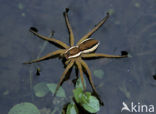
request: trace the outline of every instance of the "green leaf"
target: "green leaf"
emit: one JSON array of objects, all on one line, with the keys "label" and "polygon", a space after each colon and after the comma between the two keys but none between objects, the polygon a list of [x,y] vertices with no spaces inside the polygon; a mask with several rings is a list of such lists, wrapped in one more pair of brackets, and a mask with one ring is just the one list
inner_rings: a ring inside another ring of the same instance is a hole
[{"label": "green leaf", "polygon": [[68,103],[66,114],[78,114],[78,110],[75,104],[76,103],[70,103],[69,105]]},{"label": "green leaf", "polygon": [[84,94],[82,94],[82,96],[80,100],[80,104],[84,104],[85,102],[85,104],[89,102],[89,100],[88,96],[87,96]]},{"label": "green leaf", "polygon": [[97,98],[93,96],[90,96],[88,100],[89,100],[89,102],[81,104],[84,109],[91,113],[95,113],[99,111],[100,109],[100,107],[99,102]]},{"label": "green leaf", "polygon": [[[79,79],[76,81],[76,88],[80,88],[84,89],[81,81],[81,78],[77,78]],[[86,82],[84,78],[84,84],[86,88]]]},{"label": "green leaf", "polygon": [[91,96],[91,92],[85,92],[85,95],[89,98]]},{"label": "green leaf", "polygon": [[89,97],[90,99],[91,93],[89,92],[85,92],[84,94],[83,92],[80,100],[80,104],[84,104],[85,102],[85,104],[89,102]]},{"label": "green leaf", "polygon": [[74,97],[76,102],[80,104],[83,108],[89,112],[94,113],[96,113],[98,110],[99,112],[100,106],[99,102],[97,98],[93,96],[92,97],[90,92],[86,92],[84,93],[82,88],[77,88],[73,90]]},{"label": "green leaf", "polygon": [[90,92],[86,92],[84,93],[82,89],[83,88],[77,88],[73,90],[75,101],[76,99],[76,102],[81,104],[89,102],[89,98],[91,95],[91,93]]},{"label": "green leaf", "polygon": [[99,69],[95,70],[94,71],[94,75],[99,78],[101,78],[99,79],[103,78],[104,74],[103,70]]},{"label": "green leaf", "polygon": [[77,88],[73,90],[74,96],[75,99],[77,103],[80,103],[81,102],[81,98],[83,94],[83,92],[82,88]]},{"label": "green leaf", "polygon": [[40,114],[40,112],[37,107],[33,104],[28,102],[24,102],[24,103],[17,104],[10,109],[8,113],[9,114]]},{"label": "green leaf", "polygon": [[43,97],[49,92],[49,88],[48,90],[46,83],[42,82],[37,84],[33,87],[33,91],[34,90],[36,96],[39,97]]},{"label": "green leaf", "polygon": [[[49,83],[47,84],[46,84],[52,94],[56,93],[55,92],[55,90],[57,86],[58,85],[53,83]],[[60,87],[57,92],[56,95],[58,97],[66,97],[64,89],[61,87]]]}]

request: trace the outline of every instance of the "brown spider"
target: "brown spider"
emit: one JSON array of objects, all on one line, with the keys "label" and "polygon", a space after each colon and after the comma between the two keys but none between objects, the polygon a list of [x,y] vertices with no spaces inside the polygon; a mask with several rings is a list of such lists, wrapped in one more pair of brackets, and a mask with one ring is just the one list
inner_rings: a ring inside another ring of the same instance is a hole
[{"label": "brown spider", "polygon": [[64,72],[63,73],[57,86],[55,92],[56,93],[63,81],[68,71],[75,65],[77,66],[80,73],[80,76],[84,90],[85,90],[85,88],[83,76],[83,69],[87,72],[88,78],[94,92],[96,93],[96,90],[91,76],[91,72],[88,66],[82,59],[83,58],[102,58],[100,57],[109,58],[122,58],[127,56],[125,55],[119,56],[114,55],[110,55],[98,53],[91,53],[95,51],[99,44],[99,43],[97,40],[89,38],[94,32],[104,24],[109,17],[109,13],[107,13],[106,17],[105,17],[89,32],[82,37],[76,45],[75,47],[74,44],[74,37],[72,29],[68,19],[68,8],[65,9],[67,10],[63,13],[64,15],[66,24],[69,32],[70,38],[70,46],[69,46],[61,41],[57,40],[53,38],[49,38],[45,36],[43,36],[39,34],[35,31],[31,29],[30,31],[35,35],[42,39],[43,39],[56,44],[64,48],[65,49],[60,49],[50,53],[38,59],[33,60],[29,62],[25,62],[25,64],[29,64],[41,61],[57,55],[59,55],[63,58],[66,58],[66,60],[65,64],[67,65]]}]

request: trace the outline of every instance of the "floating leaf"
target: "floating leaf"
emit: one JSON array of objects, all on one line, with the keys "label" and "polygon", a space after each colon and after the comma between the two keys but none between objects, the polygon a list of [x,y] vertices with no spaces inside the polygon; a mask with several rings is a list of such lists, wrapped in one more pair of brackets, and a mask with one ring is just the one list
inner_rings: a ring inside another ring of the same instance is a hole
[{"label": "floating leaf", "polygon": [[[79,79],[76,81],[76,88],[80,88],[84,89],[81,81],[81,78],[77,78]],[[84,84],[86,88],[86,82],[84,78]]]},{"label": "floating leaf", "polygon": [[80,104],[83,108],[89,112],[94,113],[96,113],[98,110],[99,112],[100,106],[99,102],[97,98],[93,96],[92,97],[90,92],[86,92],[84,93],[82,88],[77,88],[73,90],[75,101]]},{"label": "floating leaf", "polygon": [[80,103],[81,102],[81,98],[83,94],[83,89],[81,88],[77,88],[73,90],[74,97],[77,103]]},{"label": "floating leaf", "polygon": [[34,90],[36,96],[39,97],[44,97],[49,91],[48,87],[47,87],[46,83],[42,82],[37,84],[33,87],[33,91]]},{"label": "floating leaf", "polygon": [[[54,94],[57,86],[58,85],[53,83],[49,83],[47,84],[46,84],[52,94]],[[60,87],[57,92],[56,95],[56,96],[61,97],[66,97],[64,89],[61,87]]]},{"label": "floating leaf", "polygon": [[103,78],[104,74],[103,70],[99,69],[95,70],[94,71],[94,75],[99,78],[101,78],[99,79]]},{"label": "floating leaf", "polygon": [[10,109],[8,113],[9,114],[40,114],[40,112],[37,107],[33,104],[28,102],[24,102],[24,103],[17,104]]},{"label": "floating leaf", "polygon": [[91,95],[91,93],[89,92],[85,92],[85,95],[88,99]]},{"label": "floating leaf", "polygon": [[80,101],[80,104],[85,104],[89,102],[89,97],[91,97],[85,94],[82,94]]},{"label": "floating leaf", "polygon": [[66,114],[78,114],[78,110],[75,104],[76,103],[71,102],[73,103],[68,104]]},{"label": "floating leaf", "polygon": [[97,98],[93,96],[90,96],[88,100],[89,100],[89,102],[82,104],[81,104],[84,109],[91,113],[95,113],[99,111],[100,109],[100,107],[99,102]]}]

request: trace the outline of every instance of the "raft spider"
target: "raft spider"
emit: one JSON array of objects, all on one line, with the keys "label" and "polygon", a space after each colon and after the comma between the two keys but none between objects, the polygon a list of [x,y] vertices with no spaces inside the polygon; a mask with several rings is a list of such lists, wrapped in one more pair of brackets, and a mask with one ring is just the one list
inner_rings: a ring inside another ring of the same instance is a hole
[{"label": "raft spider", "polygon": [[62,58],[66,58],[66,63],[65,61],[66,66],[65,70],[62,75],[58,84],[57,85],[55,92],[56,93],[63,81],[67,73],[73,66],[74,65],[76,65],[79,71],[80,75],[80,79],[81,79],[84,90],[85,90],[85,88],[83,76],[83,70],[85,70],[88,76],[88,78],[94,92],[97,93],[91,76],[91,72],[87,64],[81,59],[86,58],[103,58],[101,57],[108,58],[122,58],[127,56],[125,55],[111,55],[99,53],[94,53],[99,44],[99,41],[95,40],[96,39],[89,38],[94,32],[104,24],[109,17],[109,12],[93,29],[82,37],[74,47],[74,35],[71,26],[69,22],[68,15],[68,8],[65,9],[67,10],[63,13],[64,15],[66,24],[69,32],[70,46],[69,46],[61,41],[57,40],[54,38],[49,38],[45,36],[41,35],[35,31],[31,29],[30,30],[33,34],[44,40],[54,43],[60,46],[65,49],[59,49],[44,56],[38,59],[33,60],[29,62],[25,62],[25,64],[29,64],[42,61],[51,57],[58,55],[62,57]]}]

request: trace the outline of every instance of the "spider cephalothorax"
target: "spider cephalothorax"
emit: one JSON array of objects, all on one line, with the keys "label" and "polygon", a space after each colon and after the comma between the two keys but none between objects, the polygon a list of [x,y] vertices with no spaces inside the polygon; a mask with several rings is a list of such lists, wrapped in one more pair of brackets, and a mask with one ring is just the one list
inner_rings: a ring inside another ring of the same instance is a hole
[{"label": "spider cephalothorax", "polygon": [[94,53],[94,52],[98,46],[99,45],[99,41],[95,40],[96,39],[89,38],[93,33],[105,23],[109,16],[109,13],[107,13],[106,17],[99,22],[94,28],[80,39],[78,43],[74,46],[74,37],[71,26],[69,23],[68,16],[68,9],[65,10],[64,15],[68,30],[69,30],[70,40],[70,46],[69,46],[61,41],[57,40],[54,38],[50,38],[43,36],[39,34],[35,31],[31,29],[30,30],[32,33],[40,38],[56,44],[60,46],[65,49],[59,49],[44,56],[38,59],[33,60],[29,62],[24,63],[27,64],[29,64],[41,61],[57,55],[61,56],[66,58],[66,60],[65,64],[67,65],[64,72],[63,73],[57,86],[56,89],[55,94],[56,92],[60,86],[65,76],[69,70],[74,65],[76,65],[80,73],[80,77],[83,85],[84,91],[85,89],[85,87],[83,79],[83,69],[87,72],[88,78],[91,85],[95,93],[96,91],[96,90],[92,80],[91,73],[91,72],[88,66],[82,59],[85,58],[103,58],[101,57],[108,58],[120,58],[125,57],[127,56],[110,55],[99,53]]}]

